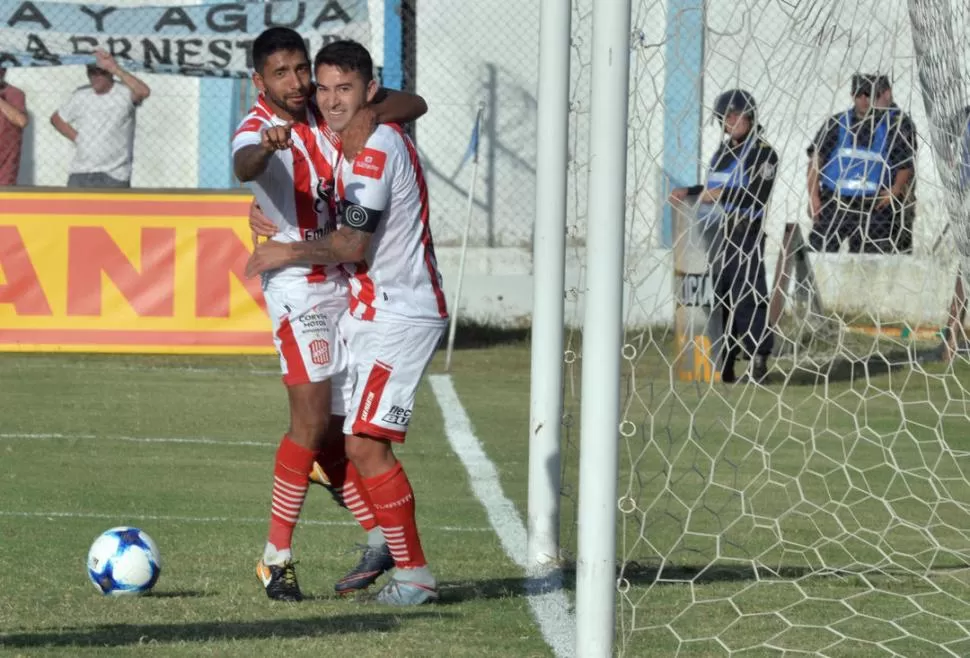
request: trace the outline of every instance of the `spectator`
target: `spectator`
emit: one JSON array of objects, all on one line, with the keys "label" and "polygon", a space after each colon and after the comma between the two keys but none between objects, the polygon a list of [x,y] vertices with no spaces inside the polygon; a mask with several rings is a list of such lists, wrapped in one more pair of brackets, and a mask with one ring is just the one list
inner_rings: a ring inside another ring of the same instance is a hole
[{"label": "spectator", "polygon": [[888,253],[894,251],[893,236],[899,233],[893,223],[898,219],[893,207],[900,206],[913,175],[913,155],[910,144],[899,135],[898,122],[893,122],[894,112],[875,108],[872,102],[876,84],[876,76],[856,74],[852,79],[853,107],[829,118],[819,130],[807,151],[810,158],[808,175],[809,211],[814,223],[808,242],[816,251],[837,252],[843,241],[848,241],[849,252]]},{"label": "spectator", "polygon": [[893,208],[896,215],[892,226],[897,232],[891,241],[899,253],[912,253],[913,245],[913,232],[916,210],[916,184],[915,167],[917,144],[915,125],[910,116],[895,103],[891,83],[888,76],[881,75],[876,78],[874,107],[891,112],[890,121],[895,124],[895,133],[905,145],[903,150],[907,150],[913,155],[909,164],[913,169],[913,173],[899,203]]},{"label": "spectator", "polygon": [[[112,56],[99,49],[96,53],[96,63],[88,65],[87,74],[90,84],[77,89],[65,105],[52,115],[51,122],[60,133],[76,144],[76,151],[70,167],[68,187],[130,188],[131,167],[135,125],[135,110],[150,94],[150,89],[143,81],[120,67]],[[119,77],[120,83],[115,81],[115,76]]]},{"label": "spectator", "polygon": [[5,82],[6,69],[0,65],[0,186],[9,186],[16,185],[20,164],[23,133],[29,121],[26,109],[24,91]]}]

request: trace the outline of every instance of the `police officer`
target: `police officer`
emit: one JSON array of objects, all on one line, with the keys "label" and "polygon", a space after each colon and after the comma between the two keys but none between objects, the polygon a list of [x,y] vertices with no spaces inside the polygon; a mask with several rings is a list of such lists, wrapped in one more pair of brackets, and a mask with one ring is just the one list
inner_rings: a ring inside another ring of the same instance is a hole
[{"label": "police officer", "polygon": [[910,155],[909,166],[912,170],[908,183],[901,193],[899,204],[893,204],[895,216],[892,225],[891,243],[893,250],[902,253],[913,253],[913,231],[916,214],[916,186],[915,165],[917,144],[915,124],[912,119],[894,100],[891,82],[888,76],[880,75],[875,78],[873,104],[875,108],[889,112],[890,130],[895,133],[896,139],[904,142]]},{"label": "police officer", "polygon": [[814,223],[808,241],[815,251],[837,252],[843,241],[848,241],[849,252],[886,253],[894,251],[893,238],[900,232],[895,223],[902,220],[902,213],[897,211],[909,190],[914,171],[912,143],[901,137],[897,110],[875,108],[872,102],[878,76],[855,74],[852,79],[853,107],[826,120],[808,148],[809,162],[808,181],[809,211]]},{"label": "police officer", "polygon": [[714,297],[712,312],[720,315],[723,334],[721,380],[728,383],[736,382],[735,363],[741,357],[752,360],[751,379],[762,382],[767,374],[767,361],[773,346],[773,334],[768,325],[769,302],[764,261],[765,239],[763,224],[777,169],[778,155],[762,136],[762,127],[758,122],[756,101],[748,91],[737,89],[724,92],[715,100],[714,117],[720,124],[726,137],[712,157],[705,184],[674,189],[670,196],[671,203],[684,203],[688,197],[697,197],[698,215],[708,239],[708,261]]}]

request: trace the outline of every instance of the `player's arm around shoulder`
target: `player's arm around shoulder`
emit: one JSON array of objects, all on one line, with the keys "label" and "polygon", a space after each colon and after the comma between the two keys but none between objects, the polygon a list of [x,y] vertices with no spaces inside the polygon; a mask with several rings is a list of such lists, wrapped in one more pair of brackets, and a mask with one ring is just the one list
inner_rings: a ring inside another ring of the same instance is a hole
[{"label": "player's arm around shoulder", "polygon": [[258,245],[247,263],[246,275],[251,277],[265,271],[299,263],[320,264],[354,263],[366,260],[373,238],[389,205],[391,185],[395,170],[393,154],[384,149],[389,137],[383,130],[394,130],[381,125],[368,140],[365,147],[352,161],[341,163],[341,175],[343,194],[338,206],[338,228],[320,240],[286,243],[271,241]]}]

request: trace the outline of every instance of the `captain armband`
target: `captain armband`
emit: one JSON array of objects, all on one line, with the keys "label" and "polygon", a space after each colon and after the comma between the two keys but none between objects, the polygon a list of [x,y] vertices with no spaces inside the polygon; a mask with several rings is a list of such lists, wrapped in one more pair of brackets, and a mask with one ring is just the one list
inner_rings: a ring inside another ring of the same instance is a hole
[{"label": "captain armband", "polygon": [[384,211],[367,208],[363,206],[343,201],[340,207],[340,219],[341,223],[353,229],[368,233],[374,233],[378,226],[383,215]]}]

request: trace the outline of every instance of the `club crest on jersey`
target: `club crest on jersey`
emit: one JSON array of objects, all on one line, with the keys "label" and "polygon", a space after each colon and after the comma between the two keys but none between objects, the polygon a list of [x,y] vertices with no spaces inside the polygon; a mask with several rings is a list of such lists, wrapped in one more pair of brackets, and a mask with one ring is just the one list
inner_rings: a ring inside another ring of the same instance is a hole
[{"label": "club crest on jersey", "polygon": [[324,366],[329,364],[331,359],[328,341],[321,339],[310,341],[309,348],[312,362],[317,365]]},{"label": "club crest on jersey", "polygon": [[365,148],[354,160],[353,173],[358,175],[370,177],[376,179],[380,179],[383,173],[386,160],[386,153],[381,151],[369,148]]}]

